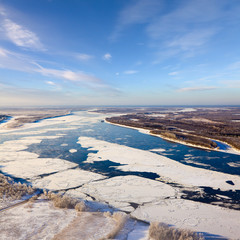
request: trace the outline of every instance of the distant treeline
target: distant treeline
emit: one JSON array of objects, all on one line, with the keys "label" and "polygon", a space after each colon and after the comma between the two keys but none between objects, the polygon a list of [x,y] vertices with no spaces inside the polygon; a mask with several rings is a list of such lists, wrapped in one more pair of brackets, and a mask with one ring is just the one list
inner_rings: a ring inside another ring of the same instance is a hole
[{"label": "distant treeline", "polygon": [[160,135],[163,137],[174,140],[179,140],[188,143],[209,148],[216,148],[217,144],[213,141],[212,141],[207,138],[219,140],[227,143],[240,150],[240,122],[234,122],[235,119],[240,119],[240,114],[237,114],[235,108],[233,112],[229,111],[199,111],[188,113],[182,113],[178,115],[175,115],[172,113],[165,114],[165,117],[152,117],[151,114],[129,114],[116,117],[108,118],[106,120],[113,123],[134,127],[147,129],[151,131],[151,133]]}]

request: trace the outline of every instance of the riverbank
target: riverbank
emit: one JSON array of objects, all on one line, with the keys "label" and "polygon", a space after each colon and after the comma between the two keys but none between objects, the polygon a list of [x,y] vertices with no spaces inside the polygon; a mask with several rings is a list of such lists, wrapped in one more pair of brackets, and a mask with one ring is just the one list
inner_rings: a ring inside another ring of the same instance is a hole
[{"label": "riverbank", "polygon": [[25,124],[36,123],[43,120],[56,118],[57,117],[61,117],[69,115],[72,115],[71,110],[49,110],[45,109],[41,110],[21,110],[21,109],[15,112],[11,110],[0,110],[1,115],[3,113],[9,115],[8,119],[0,124],[0,130],[5,129],[15,129],[23,127]]},{"label": "riverbank", "polygon": [[141,128],[134,127],[126,125],[119,124],[110,122],[105,119],[105,123],[106,122],[110,124],[122,127],[124,127],[137,130],[142,133],[151,135],[157,137],[159,137],[165,140],[176,143],[182,144],[188,146],[205,150],[214,151],[219,151],[233,154],[240,155],[240,150],[237,149],[225,142],[222,142],[216,139],[213,139],[207,138],[205,139],[213,140],[219,142],[223,143],[221,144],[225,144],[230,147],[229,148],[228,150],[222,150],[215,148],[208,148],[200,145],[192,144],[179,140],[174,139],[170,138],[167,137],[159,134],[155,134],[151,133],[151,130],[149,130]]}]

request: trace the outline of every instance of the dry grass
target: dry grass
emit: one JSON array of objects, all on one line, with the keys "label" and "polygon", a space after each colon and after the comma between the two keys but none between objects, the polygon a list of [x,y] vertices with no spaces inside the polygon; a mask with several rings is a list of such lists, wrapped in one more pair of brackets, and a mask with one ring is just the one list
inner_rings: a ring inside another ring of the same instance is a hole
[{"label": "dry grass", "polygon": [[183,230],[174,228],[169,226],[165,224],[162,224],[154,222],[150,224],[149,231],[149,238],[153,240],[196,240],[204,240],[203,236],[201,236],[201,234],[196,233],[189,230]]},{"label": "dry grass", "polygon": [[0,174],[0,199],[5,200],[15,200],[20,199],[25,195],[30,195],[34,193],[35,191],[35,189],[30,186],[28,186],[24,183],[25,184],[20,183],[16,183],[12,178],[5,176],[2,174]]},{"label": "dry grass", "polygon": [[115,220],[116,224],[116,225],[112,231],[103,238],[99,239],[102,240],[114,239],[114,238],[124,226],[127,220],[127,214],[126,214],[122,212],[114,212],[111,216],[111,213],[109,212],[105,212],[104,215],[106,217],[111,217]]},{"label": "dry grass", "polygon": [[75,206],[75,210],[79,212],[82,212],[86,210],[86,204],[85,206],[84,202],[78,202]]},{"label": "dry grass", "polygon": [[83,201],[79,201],[78,199],[75,199],[66,195],[57,194],[53,193],[50,191],[48,192],[44,191],[45,196],[52,201],[55,207],[69,209],[74,209],[79,212],[85,211],[86,209],[86,207]]}]

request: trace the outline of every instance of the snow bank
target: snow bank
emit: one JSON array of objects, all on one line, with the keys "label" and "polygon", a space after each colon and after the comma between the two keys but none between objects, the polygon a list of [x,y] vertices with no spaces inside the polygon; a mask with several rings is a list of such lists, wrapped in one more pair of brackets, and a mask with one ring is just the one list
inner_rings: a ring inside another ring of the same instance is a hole
[{"label": "snow bank", "polygon": [[52,239],[54,236],[56,234],[67,226],[76,216],[76,210],[71,210],[57,209],[52,207],[51,203],[47,202],[39,202],[32,205],[25,204],[12,208],[1,213],[0,226],[1,240],[16,239],[20,240],[31,239],[38,240],[47,239]]}]

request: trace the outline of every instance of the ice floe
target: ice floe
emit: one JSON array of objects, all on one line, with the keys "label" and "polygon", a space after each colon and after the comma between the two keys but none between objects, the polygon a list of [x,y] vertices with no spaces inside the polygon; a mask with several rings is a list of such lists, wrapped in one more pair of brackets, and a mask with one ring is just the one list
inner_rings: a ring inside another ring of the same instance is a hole
[{"label": "ice floe", "polygon": [[[122,164],[116,168],[122,171],[128,171],[151,172],[158,174],[163,178],[169,179],[173,182],[179,183],[183,185],[190,186],[206,186],[214,188],[219,188],[222,190],[233,190],[240,189],[240,178],[239,176],[227,174],[209,170],[188,166],[181,163],[173,160],[164,156],[159,155],[154,153],[142,150],[107,142],[93,138],[87,137],[79,137],[78,143],[82,146],[86,148],[90,148],[93,150],[97,150],[97,153],[90,153],[87,161],[93,162],[94,161],[100,161],[109,160],[114,162]],[[230,185],[225,181],[229,181],[230,179],[235,185]]]},{"label": "ice floe", "polygon": [[65,143],[60,145],[60,146],[64,146],[62,147],[67,146],[69,145]]},{"label": "ice floe", "polygon": [[79,187],[79,186],[92,181],[101,179],[105,178],[105,177],[99,174],[94,173],[87,171],[86,171],[79,169],[69,169],[67,170],[58,172],[42,178],[32,181],[33,186],[35,187],[52,190],[57,190],[70,189],[75,187]]},{"label": "ice floe", "polygon": [[39,175],[52,173],[72,168],[77,166],[77,164],[65,160],[54,158],[40,158],[37,154],[25,151],[28,147],[30,145],[34,143],[40,143],[44,139],[54,139],[59,137],[57,136],[34,136],[30,137],[24,137],[18,140],[7,141],[0,145],[0,150],[1,154],[0,159],[1,171],[14,176],[15,177],[26,179],[30,179],[38,177]]},{"label": "ice floe", "polygon": [[137,205],[155,201],[157,200],[175,196],[175,190],[170,186],[166,184],[156,181],[136,176],[119,176],[99,181],[95,181],[85,185],[81,188],[81,192],[91,196],[98,200],[98,201],[107,203],[115,207],[125,211],[131,211],[134,209],[131,205],[131,203],[137,204]]},{"label": "ice floe", "polygon": [[240,168],[240,161],[236,161],[238,162],[231,162],[227,163],[229,166],[238,168],[239,166]]},{"label": "ice floe", "polygon": [[194,231],[202,232],[206,232],[217,235],[221,235],[228,238],[237,239],[240,235],[239,221],[240,217],[240,212],[207,204],[187,200],[179,199],[168,199],[162,200],[153,204],[146,204],[136,209],[131,215],[136,218],[151,222],[157,221],[158,222],[163,222],[170,225],[174,225],[176,227],[186,229],[190,229]]},{"label": "ice floe", "polygon": [[74,153],[77,152],[77,149],[70,149],[69,151],[70,153]]},{"label": "ice floe", "polygon": [[163,152],[167,150],[162,148],[161,148],[157,148],[155,149],[151,149],[148,151],[155,152]]}]

